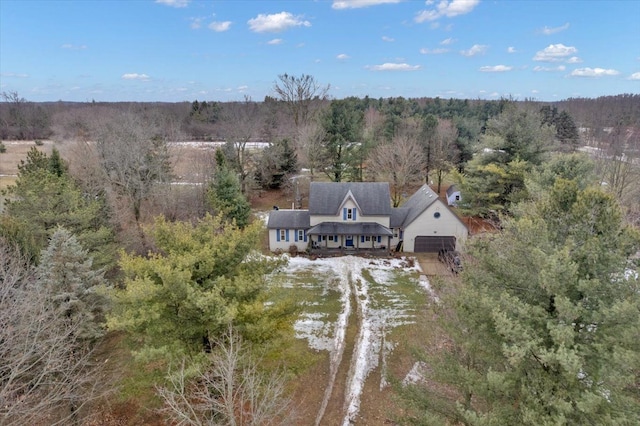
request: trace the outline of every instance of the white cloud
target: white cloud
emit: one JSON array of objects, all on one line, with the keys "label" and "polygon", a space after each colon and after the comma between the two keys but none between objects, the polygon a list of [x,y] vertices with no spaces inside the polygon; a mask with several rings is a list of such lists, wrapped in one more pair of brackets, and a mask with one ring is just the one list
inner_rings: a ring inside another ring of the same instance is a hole
[{"label": "white cloud", "polygon": [[636,73],[631,74],[628,79],[631,80],[640,80],[640,72],[636,72]]},{"label": "white cloud", "polygon": [[383,4],[394,4],[400,2],[404,0],[334,0],[332,6],[333,9],[350,9],[361,8]]},{"label": "white cloud", "polygon": [[379,65],[367,66],[366,68],[376,71],[413,71],[417,70],[422,67],[418,65],[410,65],[406,63],[385,63]]},{"label": "white cloud", "polygon": [[483,45],[475,44],[477,45],[473,45],[470,49],[461,51],[460,52],[463,56],[472,57],[470,56],[475,56],[480,54],[484,54],[488,48],[488,46],[487,45]]},{"label": "white cloud", "polygon": [[267,43],[267,44],[272,45],[278,45],[283,43],[283,39],[277,38],[270,40]]},{"label": "white cloud", "polygon": [[395,40],[396,39],[386,36],[382,36],[382,40],[386,42],[394,42]]},{"label": "white cloud", "polygon": [[449,52],[449,49],[443,48],[439,48],[431,49],[427,48],[423,48],[419,50],[421,54],[441,54]]},{"label": "white cloud", "polygon": [[208,28],[216,32],[224,32],[230,29],[232,23],[231,21],[227,21],[219,22],[216,21],[211,23],[208,26]]},{"label": "white cloud", "polygon": [[121,76],[121,79],[126,80],[137,80],[146,81],[150,79],[149,75],[144,74],[132,73],[126,73]]},{"label": "white cloud", "polygon": [[238,91],[245,91],[250,88],[246,85],[242,85],[237,88]]},{"label": "white cloud", "polygon": [[591,68],[587,67],[588,68],[581,68],[573,70],[570,75],[578,77],[592,77],[613,76],[618,75],[619,71],[612,69],[595,68]]},{"label": "white cloud", "polygon": [[61,47],[61,48],[71,50],[82,50],[87,49],[87,46],[85,45],[79,45],[67,44],[63,44]]},{"label": "white cloud", "polygon": [[14,73],[8,72],[10,73],[1,73],[0,76],[4,77],[23,78],[28,78],[29,76],[29,74],[21,73]]},{"label": "white cloud", "polygon": [[574,56],[570,58],[565,62],[572,64],[584,62],[579,57],[575,56]]},{"label": "white cloud", "polygon": [[449,45],[453,44],[456,40],[457,39],[452,38],[448,38],[443,40],[439,43],[442,45]]},{"label": "white cloud", "polygon": [[335,57],[340,60],[345,60],[350,58],[347,54],[341,53],[343,54],[339,54]]},{"label": "white cloud", "polygon": [[545,35],[551,35],[565,30],[569,28],[570,24],[569,23],[565,23],[564,25],[557,27],[549,28],[551,27],[546,27],[546,26],[540,30],[541,33]]},{"label": "white cloud", "polygon": [[290,28],[302,26],[308,27],[312,26],[310,22],[303,19],[302,16],[295,16],[288,12],[283,12],[268,15],[264,14],[259,14],[258,16],[247,21],[251,31],[258,32],[280,32]]},{"label": "white cloud", "polygon": [[512,66],[501,65],[498,65],[494,66],[484,66],[479,69],[479,71],[484,72],[503,72],[510,71],[512,70]]},{"label": "white cloud", "polygon": [[[418,13],[414,19],[416,22],[421,23],[427,21],[433,21],[443,17],[453,17],[471,12],[479,3],[479,0],[441,0],[437,5],[435,9],[423,10]],[[431,5],[432,3],[427,2],[427,5]]]},{"label": "white cloud", "polygon": [[185,7],[189,4],[190,0],[156,0],[155,2],[159,4],[162,4],[168,6],[177,8],[181,8]]},{"label": "white cloud", "polygon": [[538,72],[550,72],[561,71],[565,71],[566,67],[564,65],[560,65],[556,67],[549,67],[537,66],[533,68],[533,71]]},{"label": "white cloud", "polygon": [[517,50],[515,49],[516,48],[511,46],[507,48],[507,53],[508,53],[512,54],[517,52]]},{"label": "white cloud", "polygon": [[200,29],[202,25],[204,18],[200,17],[192,17],[194,18],[190,18],[191,23],[190,26],[191,29]]},{"label": "white cloud", "polygon": [[537,52],[533,59],[534,61],[553,62],[563,61],[567,58],[577,53],[577,49],[572,46],[566,46],[562,44],[552,44],[542,50]]}]

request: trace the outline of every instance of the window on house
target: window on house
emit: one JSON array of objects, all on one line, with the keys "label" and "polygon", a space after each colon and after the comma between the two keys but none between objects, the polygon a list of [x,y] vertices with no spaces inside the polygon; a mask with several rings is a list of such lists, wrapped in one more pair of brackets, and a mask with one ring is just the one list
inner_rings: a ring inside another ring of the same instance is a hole
[{"label": "window on house", "polygon": [[347,210],[347,218],[348,220],[352,220],[353,218],[353,209],[349,208]]},{"label": "window on house", "polygon": [[399,231],[395,230],[393,232],[393,238],[398,238],[398,232]]},{"label": "window on house", "polygon": [[366,242],[370,242],[371,240],[371,236],[366,236],[365,239]]},{"label": "window on house", "polygon": [[329,241],[334,241],[334,237],[333,235],[329,235],[328,238]]},{"label": "window on house", "polygon": [[318,236],[318,241],[325,241],[327,240],[327,236],[325,235],[321,236]]},{"label": "window on house", "polygon": [[299,241],[303,241],[304,239],[304,230],[298,230],[298,239]]},{"label": "window on house", "polygon": [[459,201],[460,199],[460,195],[456,195],[455,198],[456,201]]},{"label": "window on house", "polygon": [[285,231],[286,230],[282,229],[280,231],[280,240],[285,240],[286,236],[285,235]]},{"label": "window on house", "polygon": [[436,218],[436,219],[440,218],[440,212],[435,212],[434,214],[434,218]]}]

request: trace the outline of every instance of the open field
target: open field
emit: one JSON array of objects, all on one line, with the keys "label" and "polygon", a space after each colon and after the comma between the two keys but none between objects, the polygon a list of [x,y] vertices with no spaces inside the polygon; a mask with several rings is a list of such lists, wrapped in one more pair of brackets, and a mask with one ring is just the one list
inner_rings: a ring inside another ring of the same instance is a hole
[{"label": "open field", "polygon": [[0,154],[0,185],[8,178],[10,178],[16,175],[18,171],[18,166],[21,160],[25,159],[29,150],[33,147],[49,154],[54,146],[54,142],[48,140],[44,140],[41,145],[36,145],[35,141],[2,141],[7,151],[4,153]]}]

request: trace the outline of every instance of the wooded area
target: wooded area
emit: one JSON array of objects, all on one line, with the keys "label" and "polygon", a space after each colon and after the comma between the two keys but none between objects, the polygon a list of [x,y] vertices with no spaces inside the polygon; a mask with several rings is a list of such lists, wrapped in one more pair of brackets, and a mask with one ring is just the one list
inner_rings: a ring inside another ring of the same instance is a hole
[{"label": "wooded area", "polygon": [[[422,383],[396,388],[407,404],[400,424],[635,424],[640,421],[640,297],[640,94],[554,102],[501,100],[328,98],[329,87],[308,76],[283,75],[273,84],[276,97],[238,102],[197,101],[180,103],[31,103],[15,93],[3,93],[0,111],[0,163],[9,140],[35,141],[4,191],[0,225],[0,424],[90,424],[110,404],[129,402],[152,408],[152,415],[131,414],[131,420],[160,424],[311,424],[291,417],[289,386],[304,369],[304,363],[283,354],[292,341],[297,301],[274,298],[268,277],[287,260],[265,254],[263,224],[254,214],[262,195],[278,192],[278,199],[302,206],[309,180],[390,182],[393,206],[400,206],[412,189],[426,182],[439,193],[454,182],[461,190],[460,215],[491,224],[493,232],[473,235],[463,255],[464,272],[439,281],[442,303],[426,306],[424,315],[434,320],[423,340],[438,348],[415,348],[427,368]],[[126,355],[126,374],[147,371],[146,383],[135,386],[110,371],[98,352]],[[190,156],[179,148],[185,143],[209,142]],[[50,153],[41,148],[42,140],[52,141]]]}]

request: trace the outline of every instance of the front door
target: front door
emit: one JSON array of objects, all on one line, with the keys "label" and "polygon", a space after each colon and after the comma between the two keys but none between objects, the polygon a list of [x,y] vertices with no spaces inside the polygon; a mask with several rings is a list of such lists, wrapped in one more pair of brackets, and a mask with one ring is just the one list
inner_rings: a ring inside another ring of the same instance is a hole
[{"label": "front door", "polygon": [[348,247],[353,247],[354,245],[353,240],[353,236],[351,235],[347,235],[345,238],[345,246]]}]

